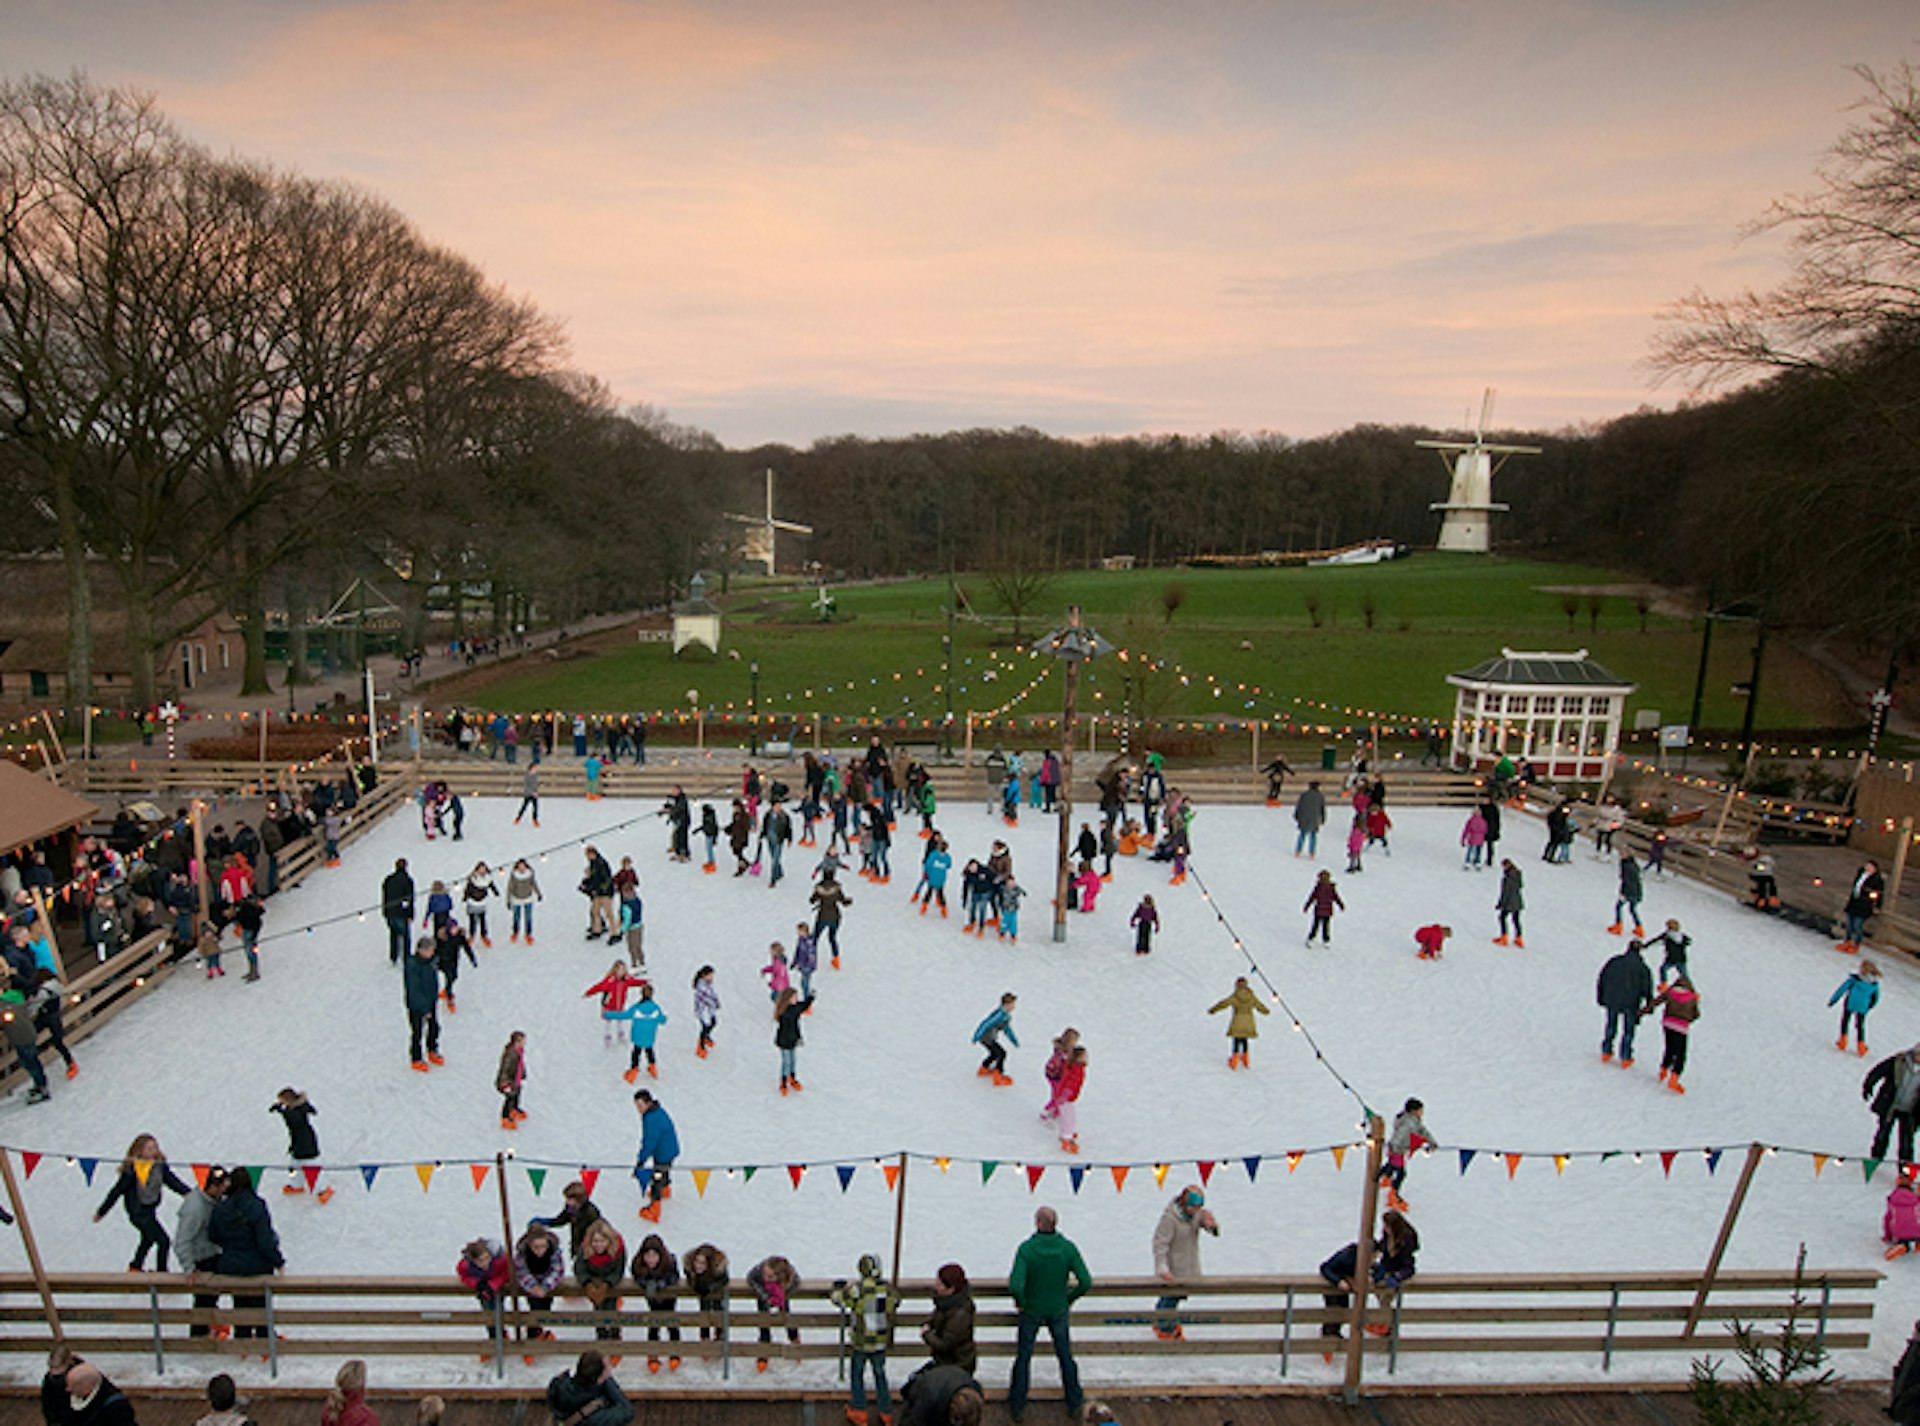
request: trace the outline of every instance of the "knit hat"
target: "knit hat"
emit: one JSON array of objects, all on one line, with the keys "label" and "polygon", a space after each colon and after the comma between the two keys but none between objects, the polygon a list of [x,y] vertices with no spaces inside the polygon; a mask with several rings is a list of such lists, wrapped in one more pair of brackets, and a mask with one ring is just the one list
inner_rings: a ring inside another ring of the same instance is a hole
[{"label": "knit hat", "polygon": [[957,1291],[968,1286],[968,1281],[964,1268],[958,1263],[949,1262],[941,1267],[937,1274],[938,1281],[949,1291]]}]

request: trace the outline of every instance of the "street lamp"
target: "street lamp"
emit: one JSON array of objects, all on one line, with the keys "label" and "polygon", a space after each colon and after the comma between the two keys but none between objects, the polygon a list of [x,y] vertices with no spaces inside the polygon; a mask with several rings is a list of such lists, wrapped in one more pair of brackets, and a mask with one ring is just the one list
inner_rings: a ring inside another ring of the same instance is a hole
[{"label": "street lamp", "polygon": [[1058,812],[1059,817],[1054,907],[1053,942],[1066,941],[1066,916],[1072,812],[1072,775],[1077,716],[1078,667],[1083,663],[1114,648],[1110,643],[1083,626],[1080,606],[1070,606],[1067,623],[1038,644],[1064,662],[1064,680],[1061,766]]},{"label": "street lamp", "polygon": [[750,713],[750,755],[758,756],[760,749],[760,740],[757,713],[758,697],[759,666],[756,658],[749,663],[750,683],[749,709]]}]

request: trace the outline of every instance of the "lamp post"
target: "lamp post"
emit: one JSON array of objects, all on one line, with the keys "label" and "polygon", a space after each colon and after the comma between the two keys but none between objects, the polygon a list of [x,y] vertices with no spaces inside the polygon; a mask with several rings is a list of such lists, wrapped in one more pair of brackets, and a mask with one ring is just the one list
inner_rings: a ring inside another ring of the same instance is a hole
[{"label": "lamp post", "polygon": [[1064,662],[1064,680],[1061,763],[1058,808],[1059,815],[1052,941],[1065,942],[1070,842],[1073,804],[1072,787],[1073,760],[1078,717],[1077,694],[1080,664],[1112,649],[1112,645],[1082,624],[1082,612],[1079,606],[1071,606],[1066,624],[1046,637],[1039,645]]},{"label": "lamp post", "polygon": [[755,658],[749,662],[750,684],[749,711],[750,715],[750,755],[758,756],[760,749],[760,740],[757,711],[758,701],[759,665]]}]

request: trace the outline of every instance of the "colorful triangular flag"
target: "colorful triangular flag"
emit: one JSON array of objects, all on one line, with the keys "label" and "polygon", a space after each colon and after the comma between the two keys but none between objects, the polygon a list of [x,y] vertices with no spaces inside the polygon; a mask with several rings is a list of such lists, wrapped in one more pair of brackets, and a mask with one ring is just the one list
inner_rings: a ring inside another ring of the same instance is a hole
[{"label": "colorful triangular flag", "polygon": [[530,1186],[534,1194],[538,1196],[542,1193],[545,1180],[548,1174],[548,1169],[529,1167],[526,1171]]},{"label": "colorful triangular flag", "polygon": [[883,1164],[882,1169],[887,1187],[890,1192],[895,1190],[901,1171],[901,1166],[897,1161]]},{"label": "colorful triangular flag", "polygon": [[430,1183],[435,1171],[435,1165],[426,1163],[415,1164],[416,1173],[419,1179],[423,1192],[428,1191]]},{"label": "colorful triangular flag", "polygon": [[30,1151],[22,1151],[22,1159],[25,1177],[30,1180],[42,1157],[42,1153]]},{"label": "colorful triangular flag", "polygon": [[1152,1166],[1152,1171],[1157,1186],[1162,1188],[1171,1166],[1166,1163],[1157,1163]]},{"label": "colorful triangular flag", "polygon": [[379,1165],[373,1164],[361,1164],[360,1169],[366,1189],[371,1190],[379,1170]]},{"label": "colorful triangular flag", "polygon": [[703,1198],[712,1170],[705,1168],[692,1170],[692,1176],[696,1189],[696,1196]]},{"label": "colorful triangular flag", "polygon": [[999,1160],[983,1160],[980,1165],[981,1173],[981,1181],[983,1185],[990,1181],[999,1166]]},{"label": "colorful triangular flag", "polygon": [[257,1193],[264,1174],[264,1166],[254,1165],[245,1168]]},{"label": "colorful triangular flag", "polygon": [[742,1167],[742,1179],[743,1183],[748,1183],[758,1170],[758,1165],[747,1165]]},{"label": "colorful triangular flag", "polygon": [[1073,1165],[1069,1167],[1070,1182],[1073,1193],[1077,1195],[1080,1191],[1086,1170],[1082,1165]]},{"label": "colorful triangular flag", "polygon": [[1661,1151],[1659,1156],[1663,1167],[1663,1175],[1670,1178],[1672,1165],[1677,1155],[1677,1151]]},{"label": "colorful triangular flag", "polygon": [[1202,1185],[1205,1186],[1209,1184],[1211,1174],[1215,1166],[1215,1161],[1198,1161],[1196,1166]]},{"label": "colorful triangular flag", "polygon": [[1557,1176],[1562,1175],[1570,1158],[1568,1154],[1561,1153],[1553,1155],[1553,1160]]},{"label": "colorful triangular flag", "polygon": [[474,1163],[469,1166],[475,1191],[479,1191],[483,1185],[491,1166],[485,1163]]},{"label": "colorful triangular flag", "polygon": [[847,1191],[853,1179],[856,1169],[855,1165],[835,1165],[835,1171],[843,1194]]},{"label": "colorful triangular flag", "polygon": [[1348,1148],[1348,1145],[1336,1145],[1331,1147],[1331,1152],[1337,1171],[1344,1168],[1344,1158]]},{"label": "colorful triangular flag", "polygon": [[[207,1164],[196,1163],[191,1165],[191,1171],[198,1187],[204,1190],[212,1167]],[[37,1155],[23,1155],[23,1159],[30,1157],[37,1160]],[[28,1172],[30,1177],[31,1168],[29,1167]]]},{"label": "colorful triangular flag", "polygon": [[1603,1163],[1615,1157],[1618,1157],[1624,1151],[1605,1151],[1600,1154],[1600,1159]]},{"label": "colorful triangular flag", "polygon": [[793,1188],[797,1191],[806,1170],[806,1166],[799,1164],[789,1164],[787,1168]]},{"label": "colorful triangular flag", "polygon": [[1257,1176],[1261,1161],[1261,1155],[1246,1156],[1243,1161],[1250,1183],[1257,1181]]},{"label": "colorful triangular flag", "polygon": [[951,1157],[939,1156],[934,1161],[937,1168],[944,1174],[948,1173],[951,1163]]},{"label": "colorful triangular flag", "polygon": [[600,1169],[583,1167],[581,1171],[580,1180],[589,1199],[594,1191],[600,1173]]},{"label": "colorful triangular flag", "polygon": [[1130,1170],[1130,1166],[1124,1165],[1113,1165],[1110,1170],[1115,1186],[1116,1192],[1122,1191]]},{"label": "colorful triangular flag", "polygon": [[1817,1153],[1812,1155],[1813,1164],[1816,1177],[1821,1176],[1829,1155]]},{"label": "colorful triangular flag", "polygon": [[1510,1180],[1514,1178],[1523,1156],[1522,1154],[1509,1152],[1504,1155]]},{"label": "colorful triangular flag", "polygon": [[87,1185],[91,1186],[98,1163],[98,1158],[81,1158],[76,1161]]},{"label": "colorful triangular flag", "polygon": [[311,1191],[315,1189],[322,1170],[317,1166],[310,1165],[302,1167],[307,1189]]},{"label": "colorful triangular flag", "polygon": [[1461,1176],[1465,1175],[1471,1163],[1476,1156],[1478,1151],[1474,1149],[1463,1149],[1458,1150],[1459,1172]]},{"label": "colorful triangular flag", "polygon": [[1026,1168],[1026,1173],[1029,1180],[1030,1193],[1037,1189],[1037,1185],[1045,1171],[1045,1165],[1029,1164]]},{"label": "colorful triangular flag", "polygon": [[1862,1161],[1863,1171],[1863,1182],[1870,1182],[1874,1174],[1884,1161],[1880,1158],[1869,1158]]},{"label": "colorful triangular flag", "polygon": [[1290,1174],[1296,1171],[1304,1156],[1304,1151],[1287,1151],[1286,1156],[1288,1170]]}]

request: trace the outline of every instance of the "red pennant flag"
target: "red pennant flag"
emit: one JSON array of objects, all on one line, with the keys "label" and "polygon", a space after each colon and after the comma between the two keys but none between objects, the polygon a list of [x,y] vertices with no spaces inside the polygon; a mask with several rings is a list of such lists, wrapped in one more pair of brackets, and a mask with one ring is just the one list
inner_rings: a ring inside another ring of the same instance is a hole
[{"label": "red pennant flag", "polygon": [[1671,1169],[1677,1155],[1677,1151],[1662,1151],[1659,1156],[1663,1167],[1663,1175],[1670,1177]]},{"label": "red pennant flag", "polygon": [[883,1174],[889,1191],[894,1191],[900,1172],[900,1165],[896,1162],[883,1165]]},{"label": "red pennant flag", "polygon": [[1289,1173],[1294,1173],[1304,1156],[1303,1151],[1288,1151],[1286,1157]]},{"label": "red pennant flag", "polygon": [[1207,1185],[1215,1165],[1215,1161],[1197,1161],[1197,1170],[1203,1186]]},{"label": "red pennant flag", "polygon": [[307,1188],[311,1191],[315,1188],[321,1173],[320,1167],[308,1165],[303,1168]]},{"label": "red pennant flag", "polygon": [[1122,1191],[1130,1170],[1130,1166],[1124,1165],[1113,1165],[1110,1169],[1117,1192]]},{"label": "red pennant flag", "polygon": [[37,1152],[23,1151],[22,1155],[25,1177],[30,1180],[43,1155]]},{"label": "red pennant flag", "polygon": [[1034,1191],[1045,1171],[1045,1165],[1030,1164],[1025,1167],[1029,1182],[1030,1192]]},{"label": "red pennant flag", "polygon": [[787,1165],[793,1188],[797,1191],[805,1171],[805,1165]]},{"label": "red pennant flag", "polygon": [[1518,1153],[1508,1153],[1504,1155],[1510,1180],[1514,1178],[1523,1155]]},{"label": "red pennant flag", "polygon": [[599,1169],[583,1168],[579,1179],[589,1198],[593,1194],[600,1173]]},{"label": "red pennant flag", "polygon": [[475,1191],[479,1191],[484,1183],[490,1166],[483,1163],[476,1163],[470,1165]]}]

